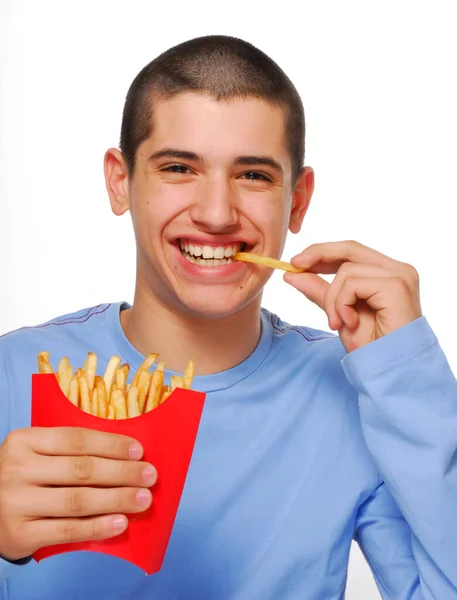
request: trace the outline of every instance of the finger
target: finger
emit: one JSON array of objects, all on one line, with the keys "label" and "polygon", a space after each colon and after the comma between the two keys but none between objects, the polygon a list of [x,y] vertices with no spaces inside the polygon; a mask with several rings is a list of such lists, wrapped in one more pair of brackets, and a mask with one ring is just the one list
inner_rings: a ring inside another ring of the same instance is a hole
[{"label": "finger", "polygon": [[40,457],[30,465],[30,482],[36,485],[70,486],[75,485],[117,487],[133,487],[150,486],[154,485],[157,479],[157,470],[149,463],[141,461],[116,460],[84,455],[85,456],[57,457]]},{"label": "finger", "polygon": [[31,547],[35,550],[49,545],[107,539],[118,535],[124,532],[128,526],[128,520],[126,516],[122,514],[116,514],[85,518],[49,519],[41,519],[31,522],[28,528],[29,532],[28,538]]},{"label": "finger", "polygon": [[291,285],[301,292],[311,301],[324,310],[325,297],[329,290],[330,284],[316,274],[308,273],[299,274],[289,273],[285,273],[283,277],[284,281]]},{"label": "finger", "polygon": [[319,267],[319,272],[323,274],[328,273],[335,273],[341,264],[348,261],[350,262],[367,264],[384,268],[393,268],[398,265],[398,262],[373,249],[354,241],[346,241],[342,242],[330,242],[311,245],[300,254],[292,258],[291,262],[294,266],[307,269],[312,269],[314,273],[318,265]]},{"label": "finger", "polygon": [[358,300],[365,300],[370,308],[376,311],[382,310],[385,306],[383,299],[385,295],[382,288],[386,280],[377,278],[360,278],[354,277],[346,279],[336,300],[336,308],[340,314],[345,312],[347,308],[355,305]]},{"label": "finger", "polygon": [[138,460],[142,458],[143,452],[142,446],[134,439],[126,436],[76,427],[34,428],[27,430],[21,430],[23,435],[27,436],[30,447],[39,454],[59,456],[78,456],[87,455],[126,460],[131,459]]},{"label": "finger", "polygon": [[70,487],[66,488],[35,488],[33,503],[30,499],[18,500],[22,505],[16,509],[26,516],[34,518],[53,517],[81,517],[115,513],[138,513],[147,509],[152,501],[152,495],[149,489],[143,488],[101,488],[79,487]]},{"label": "finger", "polygon": [[342,287],[347,279],[355,277],[360,278],[388,278],[392,276],[392,270],[369,265],[346,262],[341,265],[331,285],[325,299],[325,310],[327,314],[330,328],[338,331],[344,324],[352,329],[358,326],[358,316],[356,310],[350,307],[345,306],[340,313],[337,307],[336,300],[340,293]]}]

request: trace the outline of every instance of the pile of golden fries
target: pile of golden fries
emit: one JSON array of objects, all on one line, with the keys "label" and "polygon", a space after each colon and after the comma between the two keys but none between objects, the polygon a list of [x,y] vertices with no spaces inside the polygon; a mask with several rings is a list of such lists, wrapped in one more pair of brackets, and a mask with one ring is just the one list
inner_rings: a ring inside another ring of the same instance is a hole
[{"label": "pile of golden fries", "polygon": [[159,362],[153,372],[149,371],[158,358],[159,354],[149,354],[136,372],[130,384],[126,384],[130,370],[130,365],[126,363],[120,366],[121,358],[115,355],[110,358],[103,377],[96,375],[98,357],[95,353],[89,352],[83,368],[79,368],[75,373],[66,356],[61,359],[56,372],[52,368],[49,351],[38,353],[38,369],[41,374],[54,373],[63,393],[74,405],[95,416],[111,419],[124,419],[141,415],[155,408],[167,399],[176,388],[190,389],[194,375],[194,362],[190,359],[183,376],[175,375],[170,376],[170,386],[164,385],[164,362]]}]

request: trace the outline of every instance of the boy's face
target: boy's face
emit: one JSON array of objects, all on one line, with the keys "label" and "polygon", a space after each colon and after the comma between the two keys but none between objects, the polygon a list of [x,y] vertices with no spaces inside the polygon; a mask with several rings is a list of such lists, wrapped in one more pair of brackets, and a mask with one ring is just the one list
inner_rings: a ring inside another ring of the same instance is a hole
[{"label": "boy's face", "polygon": [[291,180],[291,161],[286,148],[284,120],[282,110],[258,99],[249,99],[218,102],[202,94],[185,93],[154,105],[153,133],[137,149],[137,160],[132,178],[123,180],[121,198],[110,193],[114,212],[118,214],[130,209],[133,221],[138,251],[137,284],[161,302],[179,311],[196,317],[215,318],[233,314],[254,301],[260,302],[260,292],[271,274],[270,269],[231,260],[230,256],[240,249],[266,256],[279,257],[283,249],[288,228],[298,232],[312,192],[312,170],[305,171],[294,191]]}]

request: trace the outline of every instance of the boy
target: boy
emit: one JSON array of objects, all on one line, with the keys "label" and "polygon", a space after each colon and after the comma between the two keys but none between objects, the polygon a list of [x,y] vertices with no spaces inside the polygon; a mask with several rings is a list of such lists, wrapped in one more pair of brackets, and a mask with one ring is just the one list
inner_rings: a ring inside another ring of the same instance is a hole
[{"label": "boy", "polygon": [[[4,596],[7,600],[69,597],[189,599],[335,599],[343,597],[351,539],[356,538],[363,549],[383,598],[457,598],[457,486],[455,460],[457,420],[457,383],[420,309],[418,277],[414,268],[352,241],[312,245],[291,262],[307,271],[283,278],[324,310],[336,335],[286,323],[261,308],[261,295],[271,270],[233,260],[238,250],[279,258],[288,232],[298,233],[313,193],[314,177],[311,167],[303,167],[305,126],[302,103],[292,83],[272,60],[248,43],[219,35],[187,41],[165,52],[146,67],[133,82],[124,105],[120,150],[110,148],[105,157],[105,179],[114,214],[131,213],[137,244],[137,278],[133,304],[105,304],[4,336],[0,341],[1,446],[0,451],[0,549]],[[133,565],[102,554],[66,553],[37,564],[29,558],[36,549],[53,543],[109,538],[126,530],[126,514],[144,511],[153,502],[151,491],[160,473],[142,459],[142,447],[132,439],[78,428],[30,429],[30,374],[35,371],[36,354],[45,348],[54,357],[68,356],[72,364],[81,366],[89,350],[99,354],[100,367],[117,354],[136,371],[146,353],[157,351],[173,372],[182,372],[190,355],[198,368],[193,386],[207,394],[195,450],[162,571],[147,578]],[[318,274],[337,274],[331,286]]]}]

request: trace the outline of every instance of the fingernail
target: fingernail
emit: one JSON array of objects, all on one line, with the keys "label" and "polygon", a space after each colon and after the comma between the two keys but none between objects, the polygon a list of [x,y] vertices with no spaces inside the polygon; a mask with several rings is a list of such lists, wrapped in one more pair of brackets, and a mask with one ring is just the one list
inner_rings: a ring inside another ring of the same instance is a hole
[{"label": "fingernail", "polygon": [[152,495],[150,491],[146,489],[141,489],[137,492],[136,496],[136,500],[139,506],[146,506],[150,504],[152,497]]},{"label": "fingernail", "polygon": [[133,443],[129,448],[129,457],[137,460],[142,458],[143,454],[143,450],[142,446],[138,443]]},{"label": "fingernail", "polygon": [[112,520],[112,529],[120,533],[126,529],[128,522],[126,517],[124,516],[115,516]]},{"label": "fingernail", "polygon": [[157,471],[151,464],[144,469],[142,474],[143,478],[144,481],[147,486],[152,486],[157,480]]}]

